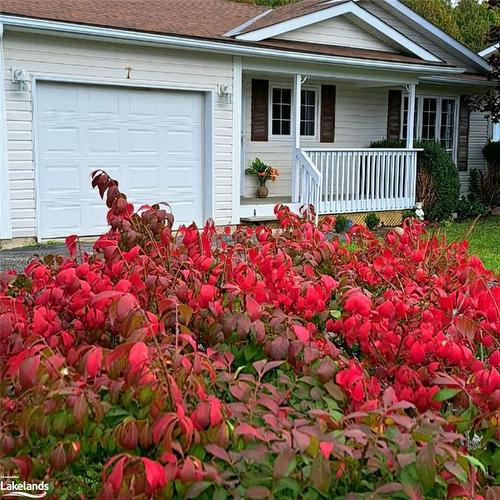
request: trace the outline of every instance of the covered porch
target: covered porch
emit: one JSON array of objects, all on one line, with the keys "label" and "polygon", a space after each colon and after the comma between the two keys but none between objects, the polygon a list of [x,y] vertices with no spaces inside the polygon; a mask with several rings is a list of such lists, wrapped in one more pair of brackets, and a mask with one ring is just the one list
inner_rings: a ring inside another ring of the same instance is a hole
[{"label": "covered porch", "polygon": [[[275,203],[284,203],[297,210],[304,205],[314,205],[317,215],[360,212],[404,210],[415,206],[417,151],[413,146],[417,75],[376,72],[338,72],[334,75],[311,73],[294,74],[249,68],[242,72],[242,105],[240,218],[272,218]],[[387,138],[388,93],[390,89],[398,89],[408,96],[405,116],[400,117],[406,128],[406,145],[404,149],[382,148],[369,148],[370,142]],[[256,184],[243,171],[255,157],[281,170],[277,183],[270,183],[270,198],[260,199],[255,196]],[[269,80],[267,118],[259,126],[268,130],[261,138],[255,134],[255,79],[260,81]],[[287,113],[288,97],[281,94],[282,102],[277,106],[275,89],[289,89],[290,109]],[[322,101],[325,90],[334,93],[332,118],[332,101],[326,104]],[[278,135],[277,116],[289,134]],[[314,120],[308,108],[314,100],[315,106]],[[314,122],[309,131],[306,124],[307,119]],[[321,127],[331,127],[330,136]],[[326,124],[326,114],[331,122]],[[290,129],[286,129],[288,117]]]}]

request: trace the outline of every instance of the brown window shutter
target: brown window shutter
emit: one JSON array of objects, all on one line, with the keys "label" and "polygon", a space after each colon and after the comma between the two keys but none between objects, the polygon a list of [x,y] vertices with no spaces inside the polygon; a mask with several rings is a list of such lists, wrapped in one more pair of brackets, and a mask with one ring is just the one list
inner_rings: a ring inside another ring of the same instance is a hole
[{"label": "brown window shutter", "polygon": [[320,142],[325,143],[333,143],[335,140],[335,125],[336,103],[336,85],[321,85],[321,102],[320,125]]},{"label": "brown window shutter", "polygon": [[469,96],[461,95],[460,97],[459,112],[458,134],[457,157],[457,166],[459,171],[467,171],[468,167],[468,157],[469,137],[470,117]]},{"label": "brown window shutter", "polygon": [[268,106],[269,82],[266,80],[252,79],[251,117],[251,141],[268,141],[268,117],[269,113]]},{"label": "brown window shutter", "polygon": [[387,140],[396,140],[400,138],[401,122],[401,114],[402,94],[402,90],[389,90],[388,97],[388,106],[387,129]]}]

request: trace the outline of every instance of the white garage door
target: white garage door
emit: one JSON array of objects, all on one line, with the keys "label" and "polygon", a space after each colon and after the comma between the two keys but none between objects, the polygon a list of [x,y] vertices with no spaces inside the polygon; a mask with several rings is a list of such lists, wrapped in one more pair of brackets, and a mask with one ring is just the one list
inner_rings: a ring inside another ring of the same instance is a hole
[{"label": "white garage door", "polygon": [[106,230],[106,209],[96,190],[90,188],[90,173],[97,169],[103,169],[120,182],[120,188],[136,206],[164,201],[171,205],[177,224],[194,222],[201,224],[203,217],[203,146],[203,97],[201,93],[139,89],[43,82],[37,85],[37,102],[36,115],[39,228],[40,237],[45,239],[76,234],[87,236],[100,234]]}]

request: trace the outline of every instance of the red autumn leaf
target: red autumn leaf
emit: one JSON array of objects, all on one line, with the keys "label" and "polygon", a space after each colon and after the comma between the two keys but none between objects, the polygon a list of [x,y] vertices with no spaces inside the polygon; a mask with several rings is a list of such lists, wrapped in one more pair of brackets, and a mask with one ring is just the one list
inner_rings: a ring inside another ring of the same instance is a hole
[{"label": "red autumn leaf", "polygon": [[86,360],[86,372],[89,377],[95,377],[102,365],[103,357],[103,353],[101,347],[94,347],[88,352]]},{"label": "red autumn leaf", "polygon": [[262,313],[260,304],[253,298],[247,295],[246,300],[246,309],[249,315],[252,322],[255,321],[260,318],[260,317]]},{"label": "red autumn leaf", "polygon": [[221,447],[215,444],[207,444],[205,447],[206,451],[207,451],[216,457],[220,459],[229,464],[231,464],[232,463],[231,458],[228,452]]},{"label": "red autumn leaf", "polygon": [[320,450],[324,457],[324,458],[328,460],[332,451],[334,446],[333,442],[320,442]]},{"label": "red autumn leaf", "polygon": [[66,236],[65,242],[66,246],[71,257],[72,258],[76,257],[76,252],[78,240],[78,236],[76,235],[72,235],[67,237]]},{"label": "red autumn leaf", "polygon": [[172,413],[162,415],[159,419],[157,419],[152,428],[152,435],[154,443],[159,443],[163,437],[163,436],[167,429],[171,424],[177,420],[178,416]]},{"label": "red autumn leaf", "polygon": [[37,372],[38,368],[40,364],[40,356],[37,355],[33,357],[25,359],[21,364],[19,370],[19,374],[21,386],[25,389],[31,388],[35,384]]},{"label": "red autumn leaf", "polygon": [[10,461],[15,464],[18,468],[21,476],[25,480],[29,478],[31,471],[33,467],[32,459],[27,456],[22,456],[18,457],[10,458]]},{"label": "red autumn leaf", "polygon": [[210,398],[210,424],[212,427],[216,426],[220,424],[222,420],[222,414],[221,407],[222,409],[221,401],[217,398],[213,397],[215,398]]},{"label": "red autumn leaf", "polygon": [[132,347],[129,354],[128,359],[131,371],[133,373],[140,371],[146,366],[149,360],[149,350],[144,342],[136,342]]},{"label": "red autumn leaf", "polygon": [[295,334],[298,339],[304,343],[308,342],[310,338],[310,334],[308,330],[304,327],[302,325],[294,324],[293,327]]},{"label": "red autumn leaf", "polygon": [[155,490],[162,487],[166,484],[166,476],[164,467],[159,463],[144,457],[141,458],[144,465],[146,479],[151,490]]},{"label": "red autumn leaf", "polygon": [[127,293],[121,297],[118,301],[117,306],[117,316],[119,320],[121,320],[128,316],[131,312],[137,308],[138,304],[137,298],[131,294]]},{"label": "red autumn leaf", "polygon": [[107,480],[112,486],[114,492],[118,492],[122,483],[123,479],[123,475],[124,465],[127,459],[127,456],[121,456],[116,462],[111,473],[108,477]]}]

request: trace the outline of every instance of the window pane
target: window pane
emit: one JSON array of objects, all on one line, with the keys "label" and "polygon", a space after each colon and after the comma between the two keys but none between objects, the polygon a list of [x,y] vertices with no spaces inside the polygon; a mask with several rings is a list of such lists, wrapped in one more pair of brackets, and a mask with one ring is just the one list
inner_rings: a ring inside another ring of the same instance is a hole
[{"label": "window pane", "polygon": [[315,136],[315,127],[316,105],[316,94],[314,90],[301,90],[301,110],[300,131],[301,135],[308,136]]},{"label": "window pane", "polygon": [[286,121],[282,121],[281,126],[282,124],[282,135],[290,135],[290,123],[292,123],[288,120],[289,121],[284,120]]},{"label": "window pane", "polygon": [[274,120],[273,118],[272,123],[272,134],[275,135],[279,135],[281,130],[280,125],[280,121],[278,120]]},{"label": "window pane", "polygon": [[281,110],[281,118],[285,119],[290,120],[291,116],[291,106],[289,105],[283,104]]},{"label": "window pane", "polygon": [[291,108],[291,89],[272,88],[272,135],[290,135]]},{"label": "window pane", "polygon": [[[404,97],[403,104],[403,112],[402,135],[402,139],[406,139],[407,135],[407,131],[408,109],[408,101],[409,103],[408,97]],[[417,129],[418,117],[419,103],[419,99],[417,96],[415,104],[414,123],[414,128],[413,133],[414,139],[417,139],[417,133],[418,133]]]},{"label": "window pane", "polygon": [[440,141],[443,147],[448,151],[453,151],[454,145],[455,114],[455,100],[449,99],[442,99],[441,116],[441,120]]},{"label": "window pane", "polygon": [[280,105],[276,104],[273,104],[272,113],[273,119],[277,119],[281,117],[281,109]]},{"label": "window pane", "polygon": [[436,140],[436,119],[437,99],[433,98],[424,98],[423,105],[422,128],[422,140]]}]

